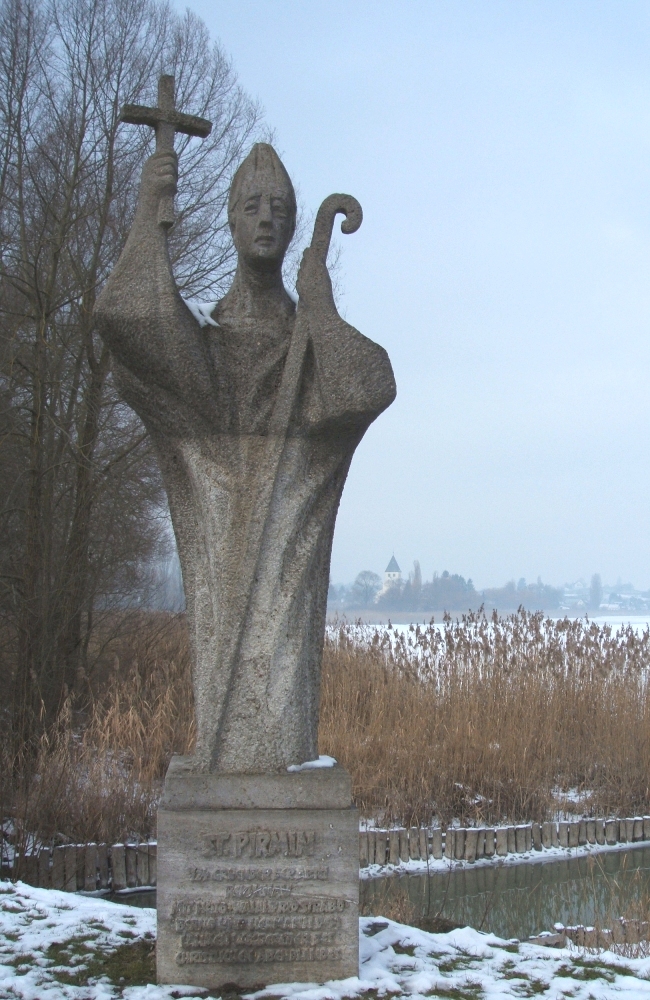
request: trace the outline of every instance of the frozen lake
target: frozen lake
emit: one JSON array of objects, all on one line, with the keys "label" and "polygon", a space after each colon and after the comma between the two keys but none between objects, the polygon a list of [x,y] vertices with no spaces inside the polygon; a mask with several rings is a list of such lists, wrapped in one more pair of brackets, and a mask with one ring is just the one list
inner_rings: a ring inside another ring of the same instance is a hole
[{"label": "frozen lake", "polygon": [[[397,632],[406,632],[417,626],[426,627],[431,623],[431,617],[435,618],[434,626],[442,630],[442,614],[438,613],[434,615],[423,613],[415,615],[382,615],[372,612],[367,615],[360,611],[355,617],[351,612],[347,620],[350,624],[360,619],[365,625],[379,629],[384,628],[390,623],[391,629]],[[650,628],[650,615],[633,616],[629,615],[590,616],[588,620],[602,626],[609,625],[616,632],[629,626],[639,635]],[[565,616],[548,615],[550,619],[554,621],[562,620],[566,617],[575,620],[585,617],[569,615]],[[452,620],[461,619],[460,613],[452,615]],[[332,626],[334,619],[330,617],[327,623]]]}]

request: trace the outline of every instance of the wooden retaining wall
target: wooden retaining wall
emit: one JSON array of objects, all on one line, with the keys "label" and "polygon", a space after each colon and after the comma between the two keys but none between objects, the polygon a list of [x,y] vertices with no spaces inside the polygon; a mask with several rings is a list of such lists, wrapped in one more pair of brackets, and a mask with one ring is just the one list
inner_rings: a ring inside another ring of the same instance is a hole
[{"label": "wooden retaining wall", "polygon": [[[601,846],[650,841],[650,816],[614,820],[586,819],[556,823],[550,822],[483,828],[408,828],[359,832],[359,860],[361,869],[373,865],[397,865],[413,860],[420,861],[446,859],[473,863],[482,858],[503,857],[554,848],[574,848],[588,844]],[[15,868],[2,867],[3,877],[16,877],[33,886],[71,891],[109,889],[118,890],[156,885],[157,843],[111,845],[103,844],[69,845],[46,848],[18,859]]]},{"label": "wooden retaining wall", "polygon": [[156,871],[157,847],[156,843],[109,845],[103,844],[69,845],[41,849],[38,853],[30,854],[16,860],[14,869],[3,867],[2,875],[16,877],[33,886],[71,891],[109,889],[116,891],[124,889],[156,885]]},{"label": "wooden retaining wall", "polygon": [[553,848],[574,848],[588,844],[604,846],[650,840],[650,816],[611,820],[593,819],[525,824],[514,826],[487,828],[417,828],[369,831],[360,833],[360,867],[364,868],[370,865],[397,865],[412,860],[443,859],[472,862],[485,857],[502,857]]},{"label": "wooden retaining wall", "polygon": [[620,918],[614,921],[611,928],[604,929],[581,925],[571,926],[555,925],[555,932],[541,934],[528,939],[529,943],[539,944],[548,947],[564,948],[570,942],[579,947],[589,949],[608,949],[613,945],[635,945],[650,940],[650,923],[637,919]]}]

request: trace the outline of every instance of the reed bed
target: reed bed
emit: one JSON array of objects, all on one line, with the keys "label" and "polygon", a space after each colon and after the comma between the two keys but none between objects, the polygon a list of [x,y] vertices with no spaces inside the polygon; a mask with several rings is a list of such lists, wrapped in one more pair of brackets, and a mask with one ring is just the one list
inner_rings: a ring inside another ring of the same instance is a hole
[{"label": "reed bed", "polygon": [[342,624],[325,644],[321,723],[321,752],[333,754],[351,771],[356,802],[365,816],[409,824],[439,822],[444,825],[456,817],[463,822],[543,821],[557,811],[557,792],[572,790],[582,809],[602,816],[647,811],[650,801],[650,699],[647,668],[650,664],[650,634],[637,635],[629,626],[620,632],[582,620],[553,620],[522,611],[506,618],[476,614],[399,634]]},{"label": "reed bed", "polygon": [[[650,664],[650,636],[627,629],[617,634],[587,621],[554,621],[523,611],[507,618],[475,614],[403,633],[342,621],[328,630],[324,649],[321,700],[320,752],[334,755],[351,773],[355,800],[364,818],[380,823],[513,822],[549,819],[558,809],[557,790],[580,792],[580,811],[620,815],[650,812],[650,700],[647,669]],[[119,841],[127,837],[147,838],[155,834],[155,809],[171,753],[191,753],[194,739],[193,708],[186,626],[182,616],[143,613],[129,632],[113,624],[95,635],[94,670],[88,681],[88,696],[83,706],[67,706],[55,726],[35,747],[13,751],[8,744],[0,747],[0,808],[10,840],[21,850],[33,839],[43,842]]]},{"label": "reed bed", "polygon": [[75,709],[68,703],[55,725],[35,746],[13,749],[7,740],[0,748],[0,811],[13,847],[22,852],[33,843],[118,842],[126,838],[147,839],[155,835],[157,805],[171,753],[190,753],[194,742],[194,716],[186,626],[182,616],[147,614],[129,618],[125,628],[108,621],[94,637],[93,668],[84,705]]}]

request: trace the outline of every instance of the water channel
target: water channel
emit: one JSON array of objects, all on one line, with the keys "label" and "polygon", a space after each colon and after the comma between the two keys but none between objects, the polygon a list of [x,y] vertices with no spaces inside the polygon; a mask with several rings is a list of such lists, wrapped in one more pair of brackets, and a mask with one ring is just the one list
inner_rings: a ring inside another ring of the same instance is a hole
[{"label": "water channel", "polygon": [[394,906],[400,914],[412,908],[412,921],[417,924],[419,918],[439,916],[457,925],[467,925],[508,938],[525,939],[543,931],[552,931],[556,923],[610,926],[613,919],[623,915],[639,916],[650,896],[650,846],[620,851],[604,852],[590,856],[549,862],[469,868],[433,875],[409,875],[364,880],[361,885],[362,912],[380,914]]},{"label": "water channel", "polygon": [[[361,911],[366,914],[381,915],[399,912],[398,919],[416,924],[423,918],[440,917],[453,924],[489,931],[503,937],[525,939],[543,931],[552,931],[555,923],[611,926],[612,920],[620,916],[647,916],[650,893],[650,846],[546,862],[496,865],[456,870],[445,874],[389,876],[362,880],[360,884]],[[156,892],[150,889],[137,892],[112,894],[109,898],[117,902],[156,907]]]}]

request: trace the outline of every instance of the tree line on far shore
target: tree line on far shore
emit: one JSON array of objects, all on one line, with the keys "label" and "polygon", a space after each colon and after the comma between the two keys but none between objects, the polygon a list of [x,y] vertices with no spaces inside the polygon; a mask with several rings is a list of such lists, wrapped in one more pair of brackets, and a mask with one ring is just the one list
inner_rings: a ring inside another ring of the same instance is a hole
[{"label": "tree line on far shore", "polygon": [[360,572],[351,587],[330,585],[329,605],[332,610],[351,611],[372,609],[382,612],[423,612],[476,610],[482,606],[507,611],[523,607],[529,610],[553,611],[559,608],[563,597],[563,589],[544,584],[539,577],[536,583],[528,584],[524,579],[508,582],[502,587],[476,590],[471,579],[444,571],[441,575],[434,573],[431,580],[423,582],[419,562],[415,560],[413,568],[406,581],[396,581],[385,587],[379,575],[367,570]]}]

